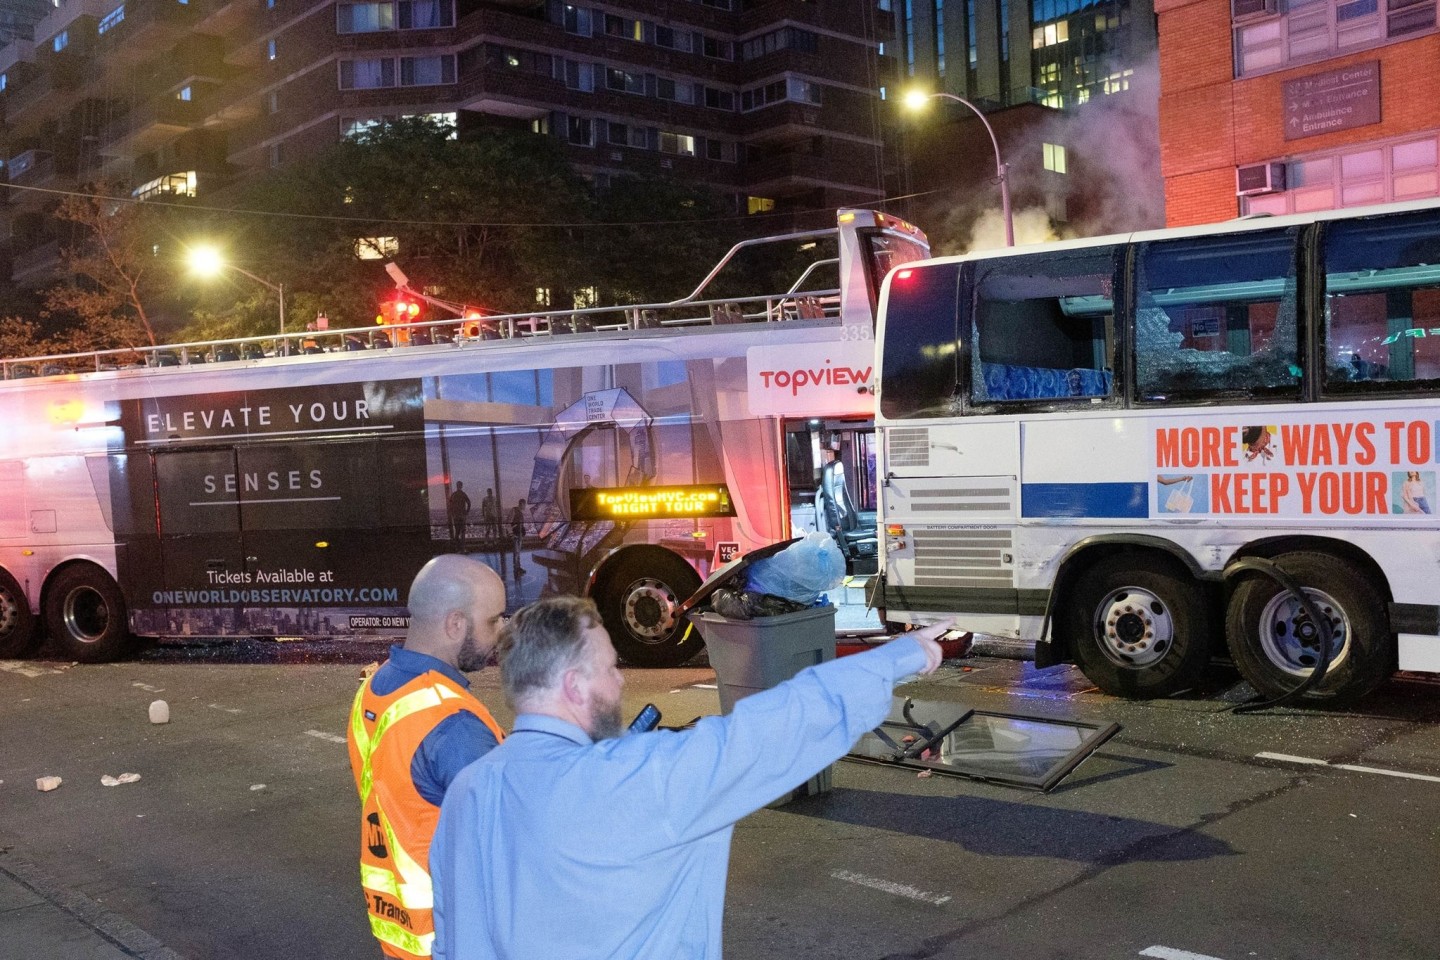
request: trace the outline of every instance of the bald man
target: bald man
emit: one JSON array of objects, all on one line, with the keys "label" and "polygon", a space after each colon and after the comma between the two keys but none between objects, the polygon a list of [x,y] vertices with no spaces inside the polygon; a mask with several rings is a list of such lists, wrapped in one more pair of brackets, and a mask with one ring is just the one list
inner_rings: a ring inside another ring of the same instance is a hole
[{"label": "bald man", "polygon": [[492,654],[504,619],[505,587],[491,567],[465,556],[449,554],[433,558],[419,571],[409,591],[410,629],[403,645],[393,646],[385,664],[361,686],[354,700],[347,737],[352,768],[362,803],[360,872],[371,928],[385,956],[407,959],[430,957],[433,935],[429,850],[445,791],[463,768],[495,747],[504,735],[484,705],[468,692],[469,682],[463,673],[481,669]]}]

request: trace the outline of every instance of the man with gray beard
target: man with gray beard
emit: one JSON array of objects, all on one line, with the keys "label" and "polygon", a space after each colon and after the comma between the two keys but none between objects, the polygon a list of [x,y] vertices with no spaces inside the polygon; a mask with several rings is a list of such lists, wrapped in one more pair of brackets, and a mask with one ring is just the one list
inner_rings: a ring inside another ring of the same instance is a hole
[{"label": "man with gray beard", "polygon": [[729,845],[734,823],[818,773],[884,720],[898,679],[937,668],[943,654],[935,638],[951,626],[948,621],[905,635],[872,651],[813,667],[772,689],[743,698],[728,716],[705,717],[691,729],[621,736],[621,676],[612,644],[592,600],[554,596],[521,609],[502,631],[498,649],[505,695],[518,715],[509,738],[460,774],[446,795],[432,848],[436,960],[530,960],[579,957],[620,960],[719,960]]}]

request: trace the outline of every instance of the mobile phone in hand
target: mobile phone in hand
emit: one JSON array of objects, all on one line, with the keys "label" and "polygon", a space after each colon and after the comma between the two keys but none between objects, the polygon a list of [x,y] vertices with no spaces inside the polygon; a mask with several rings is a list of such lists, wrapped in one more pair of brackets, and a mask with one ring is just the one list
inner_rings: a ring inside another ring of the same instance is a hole
[{"label": "mobile phone in hand", "polygon": [[647,704],[639,713],[628,727],[628,733],[642,733],[651,731],[657,726],[661,718],[661,711],[653,704]]}]

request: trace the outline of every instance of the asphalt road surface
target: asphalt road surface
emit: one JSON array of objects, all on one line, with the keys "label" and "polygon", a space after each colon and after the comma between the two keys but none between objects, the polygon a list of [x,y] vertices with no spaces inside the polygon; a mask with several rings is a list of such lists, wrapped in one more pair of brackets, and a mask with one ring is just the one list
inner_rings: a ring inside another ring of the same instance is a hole
[{"label": "asphalt road surface", "polygon": [[[904,691],[918,698],[1062,719],[1121,723],[1124,729],[1050,794],[889,767],[841,762],[831,792],[761,811],[742,822],[735,834],[725,928],[727,958],[898,958],[1248,960],[1431,960],[1440,954],[1440,724],[1440,684],[1401,679],[1350,712],[1287,710],[1244,717],[1227,712],[1249,690],[1218,669],[1206,694],[1135,705],[1100,695],[1069,667],[1040,671],[1012,660],[956,660]],[[132,662],[94,667],[49,661],[0,661],[0,877],[22,882],[25,902],[0,902],[0,957],[101,956],[51,942],[34,903],[90,927],[112,956],[203,958],[379,957],[365,923],[356,876],[356,801],[343,740],[345,718],[361,664],[385,650],[267,642],[152,650]],[[625,705],[631,713],[653,700],[671,724],[719,711],[713,672],[703,665],[680,670],[628,671]],[[473,675],[477,694],[508,723],[493,670]],[[170,703],[171,723],[151,726],[146,706],[157,698]],[[65,779],[54,792],[38,793],[33,781],[49,774]],[[140,773],[139,781],[105,788],[101,776]]]}]

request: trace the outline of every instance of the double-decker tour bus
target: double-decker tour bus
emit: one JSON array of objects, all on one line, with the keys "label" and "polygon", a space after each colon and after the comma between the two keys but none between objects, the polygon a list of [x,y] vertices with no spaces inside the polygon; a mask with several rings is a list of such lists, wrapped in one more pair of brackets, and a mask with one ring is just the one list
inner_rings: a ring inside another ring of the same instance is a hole
[{"label": "double-decker tour bus", "polygon": [[[836,228],[742,242],[687,299],[669,303],[433,322],[393,327],[318,332],[141,350],[121,351],[0,362],[0,656],[31,651],[44,627],[67,656],[92,662],[122,655],[133,636],[371,637],[404,633],[406,591],[419,566],[438,553],[463,552],[488,562],[506,580],[511,608],[554,591],[592,594],[622,657],[636,665],[680,664],[701,642],[675,612],[712,566],[807,528],[834,529],[859,575],[876,563],[873,518],[866,555],[854,512],[873,501],[873,319],[879,285],[889,267],[929,255],[924,234],[903,221],[870,211],[843,210]],[[817,259],[785,294],[719,301],[700,299],[706,285],[739,250],[762,243],[815,248]],[[854,500],[837,501],[849,470]]]},{"label": "double-decker tour bus", "polygon": [[1435,513],[1440,441],[1440,204],[1429,202],[1232,222],[1005,250],[906,265],[886,281],[879,324],[879,430],[883,604],[891,621],[920,622],[955,613],[961,627],[1035,642],[1038,665],[1072,661],[1103,691],[1133,698],[1164,696],[1192,686],[1211,656],[1227,650],[1243,676],[1262,693],[1278,697],[1309,681],[1308,697],[1337,701],[1362,695],[1399,670],[1440,672],[1440,530]]}]

